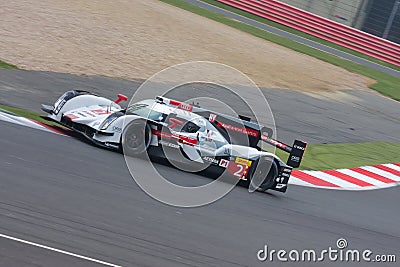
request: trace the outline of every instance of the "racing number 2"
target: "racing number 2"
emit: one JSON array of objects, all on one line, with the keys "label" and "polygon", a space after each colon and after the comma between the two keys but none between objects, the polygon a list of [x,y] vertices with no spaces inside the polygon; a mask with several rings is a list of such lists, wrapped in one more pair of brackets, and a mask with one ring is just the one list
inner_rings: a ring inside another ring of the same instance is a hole
[{"label": "racing number 2", "polygon": [[228,172],[235,176],[236,177],[240,179],[247,180],[246,176],[246,172],[248,168],[249,167],[239,164],[238,164],[234,162],[230,162],[229,166],[228,167]]}]

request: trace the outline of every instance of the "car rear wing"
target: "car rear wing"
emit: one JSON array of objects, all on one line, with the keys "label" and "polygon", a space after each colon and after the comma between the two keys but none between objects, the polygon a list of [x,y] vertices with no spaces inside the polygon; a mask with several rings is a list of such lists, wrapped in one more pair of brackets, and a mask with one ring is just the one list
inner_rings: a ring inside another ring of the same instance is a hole
[{"label": "car rear wing", "polygon": [[305,151],[307,146],[307,143],[303,141],[297,140],[295,140],[293,146],[290,146],[279,141],[273,139],[265,135],[261,135],[261,140],[282,150],[290,154],[288,159],[287,164],[288,165],[294,168],[298,168],[299,167],[303,157]]}]

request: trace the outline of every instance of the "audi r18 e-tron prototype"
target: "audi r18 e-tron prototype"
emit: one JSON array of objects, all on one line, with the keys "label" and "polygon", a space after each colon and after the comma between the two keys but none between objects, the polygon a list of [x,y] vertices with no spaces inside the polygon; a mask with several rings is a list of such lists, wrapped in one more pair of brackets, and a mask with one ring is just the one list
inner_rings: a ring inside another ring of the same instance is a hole
[{"label": "audi r18 e-tron prototype", "polygon": [[[42,105],[42,110],[47,113],[46,119],[54,121],[81,134],[99,146],[121,151],[130,156],[140,156],[147,154],[151,158],[164,158],[171,162],[186,162],[197,166],[205,166],[200,170],[214,174],[227,173],[240,180],[241,184],[248,185],[259,191],[271,190],[286,192],[288,183],[292,169],[299,167],[307,144],[297,139],[291,147],[272,138],[272,129],[260,125],[243,116],[237,118],[208,110],[187,103],[174,100],[161,96],[154,99],[144,100],[131,105],[126,108],[122,108],[119,103],[128,99],[125,95],[118,94],[118,99],[114,101],[80,90],[73,90],[65,93],[52,105]],[[290,153],[287,164],[272,153],[264,151],[260,148],[261,141]]]}]

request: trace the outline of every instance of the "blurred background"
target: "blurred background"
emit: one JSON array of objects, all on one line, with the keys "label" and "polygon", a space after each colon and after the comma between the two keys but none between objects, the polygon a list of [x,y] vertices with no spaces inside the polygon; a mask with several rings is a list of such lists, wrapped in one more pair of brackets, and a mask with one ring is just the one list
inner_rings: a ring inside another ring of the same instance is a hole
[{"label": "blurred background", "polygon": [[400,0],[281,0],[281,1],[299,8],[352,27],[356,28],[369,33],[400,44]]}]

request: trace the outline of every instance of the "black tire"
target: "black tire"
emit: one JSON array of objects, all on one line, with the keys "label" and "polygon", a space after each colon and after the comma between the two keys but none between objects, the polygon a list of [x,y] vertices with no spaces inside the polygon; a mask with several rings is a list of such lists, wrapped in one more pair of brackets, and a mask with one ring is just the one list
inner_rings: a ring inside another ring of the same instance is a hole
[{"label": "black tire", "polygon": [[257,165],[256,169],[253,174],[250,183],[250,188],[254,190],[261,191],[263,192],[271,188],[273,188],[276,182],[276,179],[279,173],[278,166],[275,160],[268,158],[260,158],[260,159]]},{"label": "black tire", "polygon": [[145,155],[150,145],[151,139],[151,130],[150,126],[146,121],[142,120],[134,120],[127,125],[124,130],[121,137],[121,144],[124,155],[135,157],[140,157]]}]

